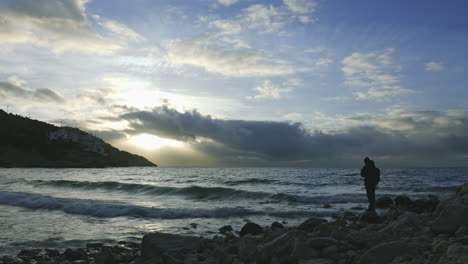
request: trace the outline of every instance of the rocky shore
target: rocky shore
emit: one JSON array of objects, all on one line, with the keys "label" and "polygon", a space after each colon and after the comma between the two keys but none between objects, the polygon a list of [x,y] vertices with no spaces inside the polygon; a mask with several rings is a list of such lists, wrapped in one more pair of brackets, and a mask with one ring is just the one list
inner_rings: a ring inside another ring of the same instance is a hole
[{"label": "rocky shore", "polygon": [[366,264],[421,264],[425,263],[444,264],[468,264],[468,183],[459,187],[455,195],[445,200],[439,201],[437,197],[431,196],[425,199],[412,200],[404,196],[379,198],[377,203],[378,207],[385,209],[379,214],[364,211],[360,216],[349,212],[343,212],[330,221],[321,218],[313,217],[296,227],[285,227],[282,223],[274,222],[268,227],[263,227],[251,222],[247,223],[241,230],[236,232],[229,225],[219,228],[220,234],[212,238],[176,235],[156,232],[145,235],[140,243],[120,241],[115,245],[107,245],[99,243],[89,243],[86,248],[68,249],[62,252],[52,249],[35,249],[23,250],[16,256],[5,256],[0,259],[0,264],[34,263],[87,263],[106,264],[121,263],[144,264],[157,263],[214,264],[270,263],[279,264],[285,263],[312,264],[349,264],[353,263]]}]

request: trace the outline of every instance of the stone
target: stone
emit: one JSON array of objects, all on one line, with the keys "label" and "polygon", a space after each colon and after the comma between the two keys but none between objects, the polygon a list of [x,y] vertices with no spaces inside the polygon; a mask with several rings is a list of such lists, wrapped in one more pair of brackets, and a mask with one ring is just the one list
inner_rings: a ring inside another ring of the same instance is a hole
[{"label": "stone", "polygon": [[375,204],[377,208],[388,208],[392,207],[394,203],[393,202],[392,198],[388,197],[381,197],[376,200],[376,204]]},{"label": "stone", "polygon": [[337,255],[339,249],[338,248],[336,245],[332,245],[323,249],[321,253],[324,256],[330,258],[335,259]]},{"label": "stone", "polygon": [[436,234],[443,233],[452,233],[456,232],[459,227],[464,226],[468,226],[468,205],[461,204],[453,202],[446,206],[438,218],[437,217],[431,226],[431,230]]},{"label": "stone", "polygon": [[458,187],[456,194],[458,196],[463,196],[467,194],[468,194],[468,183],[466,183]]},{"label": "stone", "polygon": [[335,245],[339,242],[338,241],[332,238],[326,237],[314,237],[316,238],[311,238],[307,240],[308,245],[313,248],[320,249],[318,250],[331,246],[331,245]]},{"label": "stone", "polygon": [[67,248],[64,252],[64,256],[66,260],[73,261],[79,260],[84,258],[85,256],[80,250],[72,249],[71,248]]},{"label": "stone", "polygon": [[327,209],[332,208],[332,205],[328,204],[324,204],[326,205],[323,205],[323,208]]},{"label": "stone", "polygon": [[412,202],[410,198],[406,196],[400,195],[401,196],[397,196],[394,200],[395,206],[399,208],[408,208],[411,204]]},{"label": "stone", "polygon": [[299,260],[298,264],[334,264],[334,262],[332,260],[324,258],[317,258],[315,259]]},{"label": "stone", "polygon": [[263,228],[259,225],[255,223],[251,222],[247,222],[242,228],[240,232],[240,236],[242,237],[248,234],[256,235],[264,233],[263,232]]},{"label": "stone", "polygon": [[284,225],[276,221],[272,223],[270,228],[273,230],[284,229]]},{"label": "stone", "polygon": [[383,222],[383,219],[374,211],[365,211],[359,216],[358,221],[359,222],[369,223],[372,224],[379,224]]},{"label": "stone", "polygon": [[22,259],[16,256],[4,256],[2,259],[3,263],[6,264],[21,264],[25,263]]},{"label": "stone", "polygon": [[347,211],[345,211],[343,215],[343,219],[349,221],[354,221],[358,219],[358,215],[357,217],[354,213]]},{"label": "stone", "polygon": [[220,233],[224,234],[225,233],[234,231],[233,230],[233,229],[231,225],[226,225],[218,229]]},{"label": "stone", "polygon": [[364,254],[361,258],[359,264],[386,264],[390,263],[397,257],[402,256],[415,258],[418,257],[418,251],[405,242],[399,241],[394,241],[392,242],[382,243],[370,249],[366,252]]},{"label": "stone", "polygon": [[325,219],[317,217],[311,217],[299,225],[298,229],[301,230],[309,232],[313,232],[316,226],[317,226],[322,223],[327,222]]},{"label": "stone", "polygon": [[173,234],[169,234],[157,232],[147,234],[143,237],[142,244],[141,256],[145,261],[165,255],[175,259],[182,259],[188,253],[192,251],[199,251],[203,239],[198,237],[177,235]]},{"label": "stone", "polygon": [[315,249],[310,247],[306,241],[299,239],[295,239],[294,246],[291,253],[291,256],[300,259],[305,259],[314,258],[319,257],[320,253],[319,251]]},{"label": "stone", "polygon": [[460,243],[456,243],[451,245],[447,248],[446,255],[449,261],[453,261],[457,260],[462,261],[459,263],[468,263],[468,245],[463,245]]},{"label": "stone", "polygon": [[421,230],[425,226],[424,222],[418,214],[413,212],[408,212],[399,216],[396,221],[392,222],[384,228],[383,227],[382,232],[389,232],[393,234],[396,234],[400,236],[407,236],[412,235],[416,232]]},{"label": "stone", "polygon": [[243,260],[247,261],[253,259],[254,255],[255,255],[256,251],[257,242],[256,241],[251,234],[245,234],[238,242],[238,249],[239,255]]}]

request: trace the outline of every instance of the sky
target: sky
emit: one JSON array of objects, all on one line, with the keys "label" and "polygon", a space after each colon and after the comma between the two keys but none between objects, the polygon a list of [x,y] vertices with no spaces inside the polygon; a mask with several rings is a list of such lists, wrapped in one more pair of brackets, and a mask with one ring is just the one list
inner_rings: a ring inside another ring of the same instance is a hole
[{"label": "sky", "polygon": [[432,0],[365,0],[349,1],[327,0],[133,0],[0,0],[0,107],[9,112],[56,124],[75,126],[100,137],[118,148],[142,155],[161,166],[277,166],[310,167],[360,167],[364,157],[369,156],[381,167],[459,167],[468,165],[468,22],[468,2],[463,0],[440,1]]}]

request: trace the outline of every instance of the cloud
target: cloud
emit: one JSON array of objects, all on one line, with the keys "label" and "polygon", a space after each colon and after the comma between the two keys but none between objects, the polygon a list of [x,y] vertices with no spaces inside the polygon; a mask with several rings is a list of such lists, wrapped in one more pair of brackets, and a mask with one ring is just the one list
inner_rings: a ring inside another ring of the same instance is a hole
[{"label": "cloud", "polygon": [[438,71],[442,71],[444,68],[443,64],[440,62],[429,62],[425,64],[425,71],[431,71],[429,72]]},{"label": "cloud", "polygon": [[[61,53],[67,51],[73,51],[85,53],[108,54],[123,49],[126,43],[114,40],[96,33],[92,28],[91,24],[87,19],[85,12],[85,5],[87,1],[81,0],[65,0],[61,1],[47,0],[38,1],[20,0],[7,0],[0,3],[0,40],[0,49],[7,50],[14,49],[17,45],[26,44],[30,44],[47,48],[56,53]],[[104,20],[100,23],[105,30],[113,35],[124,36],[132,38],[138,37],[136,33],[125,26],[115,21],[109,20]]]},{"label": "cloud", "polygon": [[0,98],[5,99],[13,97],[25,99],[32,100],[38,103],[62,103],[66,101],[58,92],[48,89],[37,89],[33,90],[20,87],[26,83],[22,80],[15,76],[13,76],[4,81],[0,81]]},{"label": "cloud", "polygon": [[282,10],[277,8],[273,6],[268,6],[258,4],[252,5],[244,9],[241,18],[242,22],[247,24],[247,28],[256,29],[269,33],[276,32],[287,24],[287,16]]},{"label": "cloud", "polygon": [[114,20],[103,18],[97,15],[92,16],[100,26],[105,29],[113,33],[116,37],[121,38],[125,40],[129,40],[138,41],[144,40],[144,37],[125,25],[118,22]]},{"label": "cloud", "polygon": [[345,76],[345,85],[356,89],[355,93],[354,93],[357,99],[373,99],[412,93],[415,91],[403,88],[400,85],[400,66],[393,64],[393,59],[394,49],[389,48],[382,51],[363,53],[354,53],[350,56],[343,59],[342,63],[343,65],[342,70]]},{"label": "cloud", "polygon": [[241,25],[237,21],[231,20],[215,20],[210,22],[210,26],[216,28],[221,31],[221,34],[225,34],[229,35],[236,34],[240,33],[242,29]]},{"label": "cloud", "polygon": [[283,75],[287,75],[295,72],[290,66],[274,62],[269,54],[265,52],[249,48],[238,49],[234,49],[227,47],[223,47],[216,35],[208,34],[194,38],[183,40],[176,40],[171,43],[168,53],[168,59],[173,63],[190,65],[204,68],[208,72],[221,74],[227,76],[239,77],[252,76]]},{"label": "cloud", "polygon": [[[354,118],[355,124],[362,123],[334,133],[312,132],[305,129],[301,123],[215,119],[201,114],[197,110],[181,112],[162,106],[149,111],[140,111],[124,113],[119,118],[128,122],[132,129],[124,132],[134,135],[146,133],[174,139],[185,142],[198,151],[219,160],[228,160],[232,158],[261,160],[273,165],[277,162],[291,162],[308,161],[309,166],[347,160],[356,161],[367,155],[390,162],[391,160],[401,162],[400,166],[420,165],[435,166],[439,164],[447,164],[462,157],[468,153],[468,136],[466,132],[468,125],[468,111],[443,112],[399,110],[407,117],[394,117],[390,114],[383,118],[364,117]],[[334,164],[340,166],[346,163]]]},{"label": "cloud", "polygon": [[301,22],[306,23],[314,22],[315,20],[314,18],[310,16],[315,10],[317,4],[315,1],[311,0],[284,0],[284,3],[287,7],[292,13],[296,14]]},{"label": "cloud", "polygon": [[229,6],[234,4],[238,2],[238,0],[218,0],[219,3],[225,6]]},{"label": "cloud", "polygon": [[294,88],[300,84],[300,83],[301,82],[294,79],[284,83],[280,86],[273,83],[269,80],[265,80],[262,84],[254,88],[254,90],[259,93],[258,94],[254,96],[250,96],[246,98],[249,99],[278,99],[282,98],[283,94],[291,92]]}]

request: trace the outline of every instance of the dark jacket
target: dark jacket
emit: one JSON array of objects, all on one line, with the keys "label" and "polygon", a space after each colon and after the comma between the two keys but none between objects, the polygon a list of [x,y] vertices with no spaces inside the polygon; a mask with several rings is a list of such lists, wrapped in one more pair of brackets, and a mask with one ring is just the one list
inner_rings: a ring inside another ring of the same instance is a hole
[{"label": "dark jacket", "polygon": [[380,179],[380,169],[375,167],[375,166],[366,165],[362,168],[361,172],[361,176],[364,177],[366,186],[367,185],[376,185],[379,183]]}]

